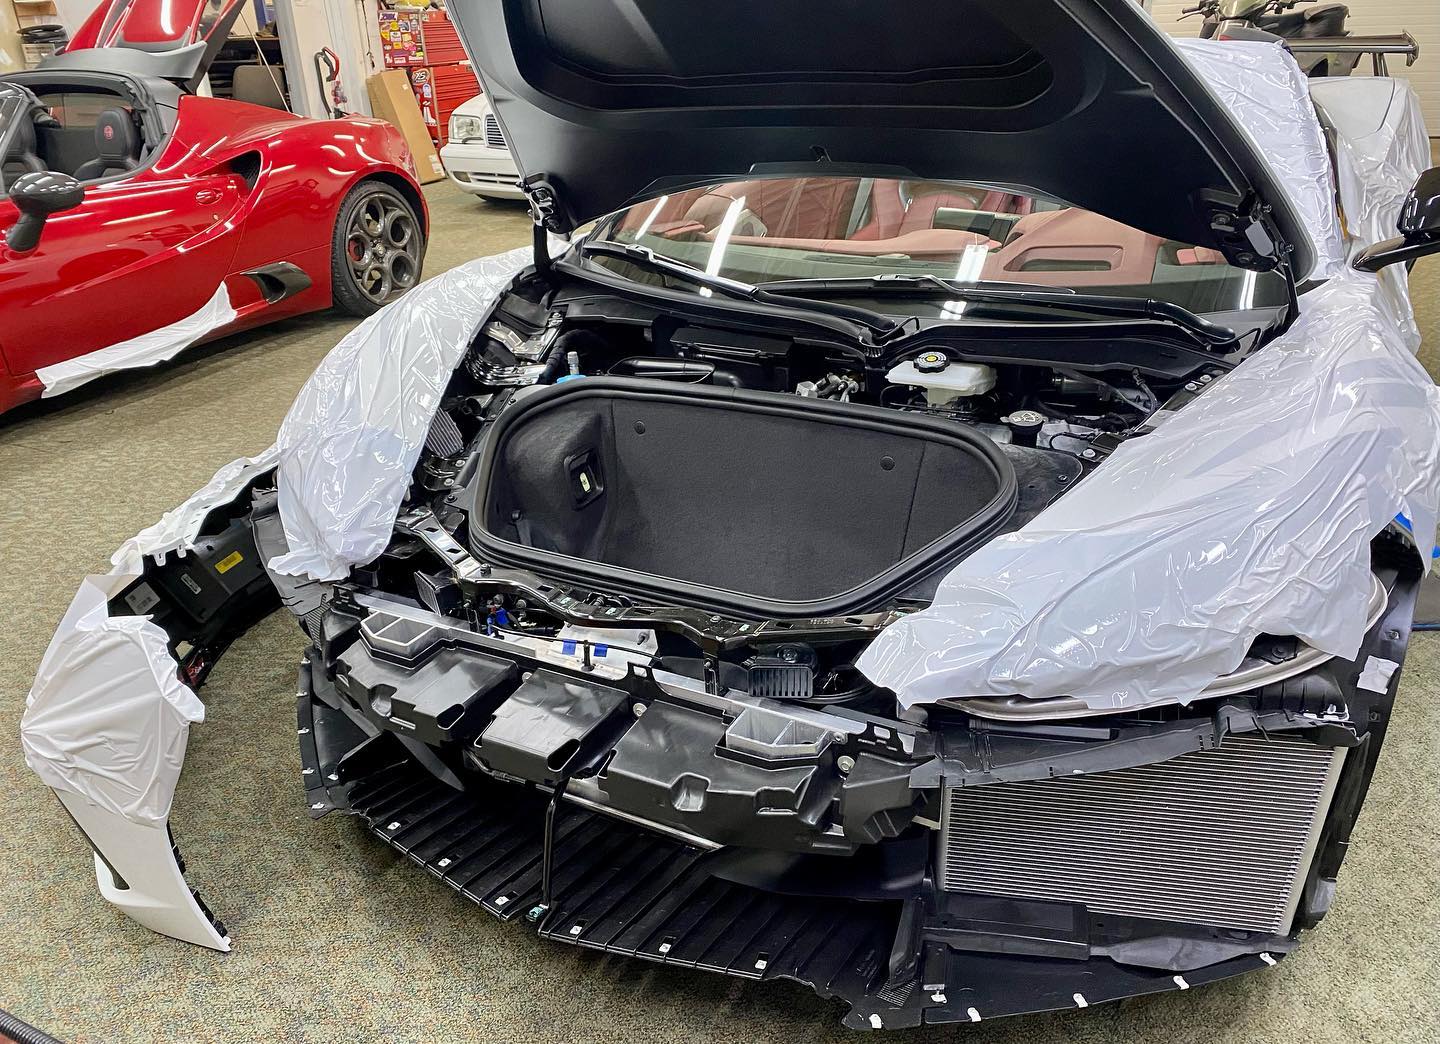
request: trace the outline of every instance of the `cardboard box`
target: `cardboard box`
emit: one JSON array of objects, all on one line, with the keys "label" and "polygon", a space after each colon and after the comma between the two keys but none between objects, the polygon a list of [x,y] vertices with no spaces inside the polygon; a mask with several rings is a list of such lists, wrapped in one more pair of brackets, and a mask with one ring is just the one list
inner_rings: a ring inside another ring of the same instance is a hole
[{"label": "cardboard box", "polygon": [[418,105],[406,71],[396,69],[384,71],[368,78],[367,85],[372,111],[376,117],[389,122],[400,130],[414,159],[418,180],[425,184],[443,179],[445,174]]}]

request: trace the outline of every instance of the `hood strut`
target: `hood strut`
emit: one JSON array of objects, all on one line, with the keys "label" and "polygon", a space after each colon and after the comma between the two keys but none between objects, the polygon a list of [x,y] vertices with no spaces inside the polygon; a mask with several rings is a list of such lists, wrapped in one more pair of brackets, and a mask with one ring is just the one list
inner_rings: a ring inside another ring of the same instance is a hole
[{"label": "hood strut", "polygon": [[552,260],[548,247],[548,239],[549,233],[542,223],[537,221],[532,224],[533,261],[536,274],[542,277],[548,276],[552,268]]},{"label": "hood strut", "polygon": [[543,276],[550,272],[552,259],[549,252],[548,234],[564,235],[575,226],[573,222],[566,224],[563,218],[560,198],[555,188],[543,173],[524,178],[520,186],[529,205],[532,226],[534,262],[537,273]]}]

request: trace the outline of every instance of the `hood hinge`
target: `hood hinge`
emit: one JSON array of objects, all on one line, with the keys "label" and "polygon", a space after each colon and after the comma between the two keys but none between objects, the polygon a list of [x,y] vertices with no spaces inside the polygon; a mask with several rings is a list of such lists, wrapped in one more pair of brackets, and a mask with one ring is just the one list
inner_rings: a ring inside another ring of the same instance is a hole
[{"label": "hood hinge", "polygon": [[544,173],[528,176],[519,184],[529,204],[532,222],[558,235],[566,235],[573,229],[574,224],[562,203],[558,188]]},{"label": "hood hinge", "polygon": [[1272,271],[1286,261],[1289,249],[1276,238],[1273,222],[1268,218],[1272,207],[1262,203],[1253,194],[1238,202],[1232,196],[1210,191],[1201,191],[1200,198],[1208,223],[1222,252],[1231,263],[1243,268],[1259,271]]},{"label": "hood hinge", "polygon": [[548,273],[551,263],[548,240],[548,234],[566,235],[573,227],[573,222],[568,222],[568,214],[562,206],[556,186],[543,173],[530,176],[519,183],[529,206],[532,220],[534,264],[537,272],[542,275]]}]

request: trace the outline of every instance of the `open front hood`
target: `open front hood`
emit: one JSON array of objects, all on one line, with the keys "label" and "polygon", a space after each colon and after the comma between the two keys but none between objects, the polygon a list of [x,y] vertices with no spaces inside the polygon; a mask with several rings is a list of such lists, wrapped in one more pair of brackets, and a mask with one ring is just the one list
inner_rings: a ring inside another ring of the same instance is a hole
[{"label": "open front hood", "polygon": [[66,51],[45,63],[46,68],[122,73],[168,79],[192,90],[198,88],[244,5],[243,0],[103,0],[72,37]]},{"label": "open front hood", "polygon": [[1134,0],[891,0],[735,0],[721,4],[675,3],[671,0],[453,0],[449,5],[526,180],[558,233],[639,200],[688,187],[744,177],[849,174],[957,180],[1044,193],[1162,236],[1221,250],[1236,265],[1270,267],[1292,246],[1296,271],[1308,270],[1310,245],[1285,194],[1243,133]]}]

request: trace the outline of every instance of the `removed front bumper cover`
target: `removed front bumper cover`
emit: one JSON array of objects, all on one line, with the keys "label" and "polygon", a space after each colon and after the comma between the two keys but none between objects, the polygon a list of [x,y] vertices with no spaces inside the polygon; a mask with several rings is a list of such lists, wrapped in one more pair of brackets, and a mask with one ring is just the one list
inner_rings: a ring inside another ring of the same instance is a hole
[{"label": "removed front bumper cover", "polygon": [[181,862],[169,834],[168,817],[185,752],[189,725],[204,719],[204,708],[191,689],[178,680],[179,668],[167,651],[165,633],[143,616],[111,616],[108,601],[137,577],[119,571],[86,579],[46,653],[28,700],[20,731],[27,763],[52,789],[94,849],[97,884],[102,896],[139,923],[166,936],[228,952],[230,938],[185,881]]}]

